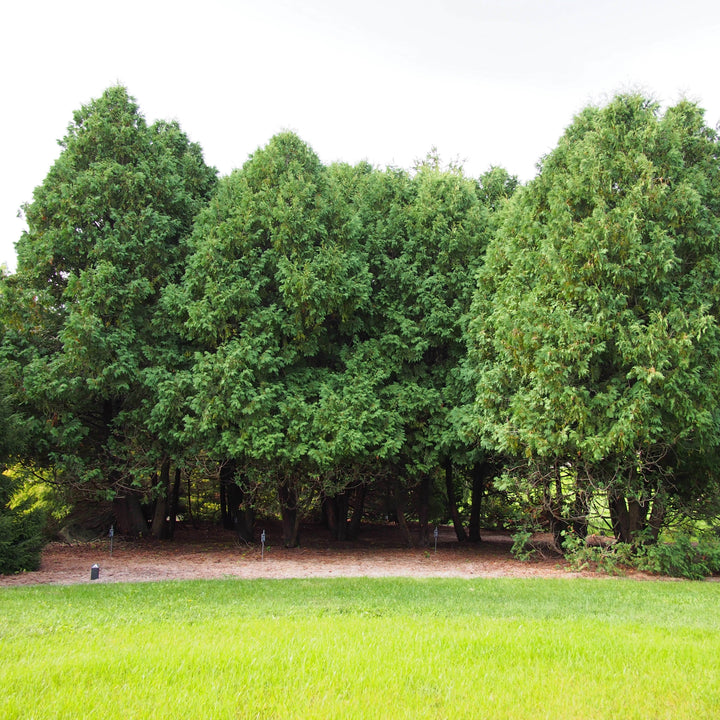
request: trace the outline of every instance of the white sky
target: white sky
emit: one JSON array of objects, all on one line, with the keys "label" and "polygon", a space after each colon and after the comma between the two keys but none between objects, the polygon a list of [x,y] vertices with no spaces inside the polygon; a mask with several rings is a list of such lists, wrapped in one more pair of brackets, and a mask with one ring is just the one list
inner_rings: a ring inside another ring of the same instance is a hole
[{"label": "white sky", "polygon": [[15,269],[14,243],[25,227],[16,212],[42,181],[60,151],[57,140],[63,136],[75,110],[117,82],[126,85],[148,120],[177,119],[188,135],[202,146],[207,162],[227,174],[279,130],[293,129],[328,163],[337,160],[409,168],[435,145],[444,161],[461,160],[468,174],[476,176],[497,163],[525,181],[534,176],[536,162],[553,147],[575,114],[590,102],[602,102],[618,91],[642,89],[667,106],[685,95],[705,108],[707,125],[715,127],[720,119],[720,4],[715,0],[368,0],[349,3],[342,0],[155,0],[91,1],[17,0],[0,8],[0,61],[4,106],[0,118],[2,165],[0,196],[0,263]]}]

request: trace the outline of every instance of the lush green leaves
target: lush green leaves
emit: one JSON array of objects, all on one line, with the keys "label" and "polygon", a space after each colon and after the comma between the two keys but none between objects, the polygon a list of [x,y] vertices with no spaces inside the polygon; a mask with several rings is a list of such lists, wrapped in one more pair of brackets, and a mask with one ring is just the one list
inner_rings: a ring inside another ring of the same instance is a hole
[{"label": "lush green leaves", "polygon": [[595,477],[615,478],[625,484],[636,469],[643,475],[677,466],[685,454],[705,450],[717,445],[718,368],[719,335],[717,325],[720,278],[720,188],[715,134],[705,127],[701,110],[686,101],[661,115],[656,105],[636,96],[619,97],[603,108],[588,108],[575,119],[555,150],[544,160],[540,175],[510,201],[481,272],[470,335],[477,375],[479,430],[486,444],[510,453],[557,462],[581,463]]},{"label": "lush green leaves", "polygon": [[147,383],[146,368],[166,361],[172,341],[167,335],[167,324],[157,315],[161,287],[180,276],[186,252],[184,239],[215,181],[215,172],[204,164],[199,147],[191,143],[175,123],[158,122],[149,127],[124,88],[114,87],[76,113],[62,144],[63,151],[25,210],[29,228],[17,244],[19,269],[12,279],[19,317],[13,342],[27,355],[23,367],[21,402],[33,407],[30,413],[41,421],[45,457],[35,448],[28,458],[36,462],[48,462],[68,472],[70,481],[104,485],[132,483],[127,462],[133,451],[131,439],[142,436],[144,418],[137,412],[155,392]]},{"label": "lush green leaves", "polygon": [[38,569],[40,562],[40,552],[45,543],[45,539],[43,535],[44,517],[42,510],[34,505],[30,499],[18,500],[16,496],[19,489],[19,482],[10,475],[0,471],[0,575]]},{"label": "lush green leaves", "polygon": [[[3,379],[0,409],[4,456],[52,466],[69,482],[102,490],[146,486],[160,462],[197,456],[232,462],[244,477],[309,497],[319,488],[327,495],[389,471],[410,480],[430,477],[447,462],[470,467],[486,452],[520,457],[557,487],[553,513],[580,512],[595,488],[610,489],[641,505],[651,495],[669,507],[679,497],[707,503],[714,490],[710,468],[718,446],[718,290],[720,286],[720,169],[717,140],[697,106],[684,101],[664,112],[640,96],[623,96],[579,114],[529,185],[523,188],[500,167],[473,181],[457,167],[443,168],[432,154],[410,172],[338,164],[327,167],[293,132],[280,133],[220,183],[176,123],[147,123],[123,87],[114,87],[76,113],[62,144],[63,151],[26,209],[29,229],[18,242],[18,272],[0,283]],[[561,495],[574,483],[571,501]]]}]

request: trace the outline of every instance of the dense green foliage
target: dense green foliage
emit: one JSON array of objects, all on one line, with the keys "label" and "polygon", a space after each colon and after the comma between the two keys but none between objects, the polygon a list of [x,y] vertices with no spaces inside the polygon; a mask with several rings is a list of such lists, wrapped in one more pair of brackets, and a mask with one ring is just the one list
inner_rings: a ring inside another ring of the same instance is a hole
[{"label": "dense green foliage", "polygon": [[0,593],[0,685],[0,713],[4,717],[64,718],[112,716],[121,705],[123,718],[271,717],[336,718],[380,717],[417,718],[451,717],[534,718],[542,717],[715,718],[719,711],[720,635],[717,584],[568,580],[355,579],[184,582],[3,589]]},{"label": "dense green foliage", "polygon": [[589,108],[581,113],[543,164],[538,177],[514,197],[505,212],[482,269],[470,339],[476,361],[478,429],[486,445],[529,460],[536,489],[557,526],[568,520],[581,525],[596,494],[606,494],[616,535],[629,542],[647,523],[656,533],[669,507],[705,503],[716,481],[703,468],[717,448],[720,339],[717,321],[720,304],[720,173],[716,135],[705,126],[701,110],[684,101],[661,116],[656,105],[638,97],[618,97],[605,108]]},{"label": "dense green foliage", "polygon": [[410,171],[324,163],[292,132],[279,133],[229,176],[219,179],[175,123],[147,123],[124,88],[115,86],[75,114],[54,166],[26,209],[29,230],[18,241],[18,272],[0,279],[0,461],[18,463],[86,499],[113,501],[111,517],[122,531],[170,536],[182,486],[213,479],[222,521],[251,542],[257,513],[282,515],[286,545],[296,545],[302,517],[320,513],[338,540],[354,534],[365,512],[394,517],[412,543],[407,517],[418,520],[420,542],[428,542],[431,523],[452,519],[459,539],[478,540],[484,503],[486,520],[552,529],[559,541],[569,527],[582,538],[592,524],[635,546],[656,539],[662,528],[676,519],[715,518],[720,501],[715,469],[719,446],[720,168],[717,137],[694,104],[684,101],[664,112],[641,96],[623,96],[579,114],[525,188],[499,167],[475,179],[430,155]]},{"label": "dense green foliage", "polygon": [[[368,299],[370,280],[363,258],[343,232],[330,199],[332,188],[327,172],[315,154],[295,136],[287,132],[272,139],[266,148],[257,151],[241,170],[222,180],[215,196],[196,221],[192,242],[193,250],[181,288],[168,290],[169,303],[179,309],[182,336],[198,347],[191,373],[193,388],[183,430],[191,437],[201,438],[205,450],[217,460],[231,459],[253,484],[259,472],[278,485],[284,510],[294,508],[303,489],[297,482],[312,473],[317,474],[337,465],[348,450],[338,436],[345,428],[324,421],[342,374],[340,353],[351,338],[357,310]],[[293,545],[297,527],[292,527],[287,540]],[[293,513],[292,526],[297,525],[298,513]]]},{"label": "dense green foliage", "polygon": [[44,530],[45,519],[43,511],[33,503],[31,499],[18,499],[19,482],[8,474],[0,471],[0,575],[38,569],[40,565],[40,552],[45,543]]},{"label": "dense green foliage", "polygon": [[195,215],[213,188],[216,173],[205,165],[198,146],[191,144],[176,124],[159,122],[149,126],[124,88],[115,87],[76,113],[62,144],[62,152],[25,211],[29,229],[17,243],[18,271],[6,281],[10,310],[3,341],[17,380],[16,402],[25,412],[33,437],[17,455],[35,466],[51,467],[62,480],[86,494],[124,497],[144,488],[151,473],[166,460],[167,453],[146,430],[145,415],[154,402],[156,366],[166,366],[175,344],[157,305],[163,286],[181,274],[186,254],[185,240]]}]

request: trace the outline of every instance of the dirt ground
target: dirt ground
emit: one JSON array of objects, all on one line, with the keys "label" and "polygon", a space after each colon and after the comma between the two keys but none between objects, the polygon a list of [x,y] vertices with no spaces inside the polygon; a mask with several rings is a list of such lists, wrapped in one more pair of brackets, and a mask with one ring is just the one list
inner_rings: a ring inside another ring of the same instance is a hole
[{"label": "dirt ground", "polygon": [[[114,537],[112,551],[109,538],[79,544],[49,543],[43,552],[41,567],[38,571],[0,577],[0,586],[44,584],[66,584],[90,582],[92,565],[99,565],[99,577],[95,582],[130,582],[180,579],[349,577],[356,576],[458,577],[465,578],[490,577],[607,577],[591,572],[571,572],[560,557],[546,547],[539,559],[524,563],[515,560],[510,552],[512,541],[506,532],[484,532],[480,544],[458,543],[452,528],[440,527],[436,552],[433,540],[430,547],[409,549],[402,546],[398,528],[392,524],[364,527],[358,540],[351,542],[332,541],[325,529],[311,526],[302,528],[300,548],[285,549],[282,545],[278,528],[258,523],[257,534],[266,529],[266,546],[241,544],[233,533],[210,525],[198,529],[179,525],[174,541],[158,541],[151,538],[132,540]],[[632,573],[639,579],[646,577],[639,573]]]}]

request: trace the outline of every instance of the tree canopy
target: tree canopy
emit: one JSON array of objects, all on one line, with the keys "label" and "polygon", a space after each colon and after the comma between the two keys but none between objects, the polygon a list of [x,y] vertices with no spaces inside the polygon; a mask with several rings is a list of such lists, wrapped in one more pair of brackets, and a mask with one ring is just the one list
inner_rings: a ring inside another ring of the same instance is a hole
[{"label": "tree canopy", "polygon": [[19,400],[34,420],[35,435],[30,461],[51,467],[69,482],[89,492],[106,491],[111,496],[130,492],[160,459],[143,459],[150,447],[141,410],[155,391],[148,381],[154,364],[165,362],[169,341],[157,304],[163,287],[182,273],[186,252],[185,237],[190,231],[194,216],[206,201],[215,182],[215,171],[205,165],[199,147],[188,140],[176,123],[157,122],[149,126],[125,88],[115,86],[76,113],[61,144],[62,152],[25,210],[29,230],[17,242],[18,270],[9,280],[9,292],[14,293],[12,329],[4,337],[24,359]]},{"label": "tree canopy", "polygon": [[473,179],[457,166],[444,167],[433,153],[410,170],[323,163],[313,149],[292,131],[279,133],[228,176],[219,179],[176,123],[148,123],[124,87],[113,87],[74,114],[57,160],[25,209],[29,230],[17,241],[18,271],[0,278],[0,462],[23,466],[81,495],[114,501],[114,519],[129,533],[148,529],[141,505],[161,537],[176,510],[181,476],[213,475],[223,521],[250,542],[257,512],[282,515],[286,545],[296,545],[302,514],[317,511],[340,539],[366,510],[395,518],[410,539],[406,514],[414,516],[426,543],[430,520],[453,520],[459,538],[479,539],[480,503],[490,489],[506,511],[514,489],[531,503],[514,522],[534,521],[559,533],[571,527],[584,534],[593,508],[606,515],[617,538],[635,541],[648,528],[655,534],[671,514],[720,507],[714,462],[719,450],[720,168],[717,137],[696,105],[685,100],[665,110],[641,95],[623,95],[580,112],[525,187],[498,166]]},{"label": "tree canopy", "polygon": [[485,445],[525,457],[548,469],[573,467],[579,485],[610,489],[611,501],[632,498],[646,515],[651,498],[663,503],[687,457],[718,446],[718,293],[720,277],[720,189],[716,136],[704,123],[702,111],[685,101],[661,114],[657,105],[639,96],[619,96],[604,108],[587,107],[567,130],[556,149],[545,158],[538,177],[514,196],[489,247],[474,305],[470,339],[477,372],[477,427]]}]

